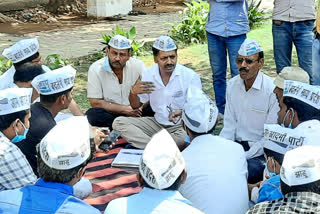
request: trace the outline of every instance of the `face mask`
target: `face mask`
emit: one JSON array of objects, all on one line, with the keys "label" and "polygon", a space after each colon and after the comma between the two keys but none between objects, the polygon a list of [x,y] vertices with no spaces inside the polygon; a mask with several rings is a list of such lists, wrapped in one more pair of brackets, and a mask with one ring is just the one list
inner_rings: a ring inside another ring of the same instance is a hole
[{"label": "face mask", "polygon": [[265,166],[267,173],[270,177],[270,178],[276,176],[277,174],[275,172],[275,164],[273,160],[273,172],[270,172],[268,168],[268,166],[269,158],[265,164]]},{"label": "face mask", "polygon": [[189,143],[191,142],[191,140],[189,136],[187,134],[184,138],[184,142]]},{"label": "face mask", "polygon": [[[285,127],[284,122],[288,114],[291,109],[289,109],[286,113],[283,120],[281,126],[285,128],[287,127]],[[293,111],[293,116],[288,127],[287,128],[292,129],[292,122],[294,118],[294,113]]]},{"label": "face mask", "polygon": [[18,133],[17,133],[15,129],[16,136],[11,140],[12,143],[16,143],[21,141],[25,139],[29,129],[27,129],[23,123],[19,120],[19,121],[22,125],[24,127],[24,131],[23,135],[18,135]]}]

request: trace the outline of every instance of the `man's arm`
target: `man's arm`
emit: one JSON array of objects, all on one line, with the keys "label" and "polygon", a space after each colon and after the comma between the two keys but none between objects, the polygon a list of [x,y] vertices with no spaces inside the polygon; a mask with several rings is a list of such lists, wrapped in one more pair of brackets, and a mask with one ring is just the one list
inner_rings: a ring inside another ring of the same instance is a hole
[{"label": "man's arm", "polygon": [[68,108],[74,116],[83,116],[83,114],[81,110],[77,104],[74,100],[73,98]]},{"label": "man's arm", "polygon": [[122,114],[130,116],[141,116],[142,113],[140,109],[137,108],[135,109],[128,105],[124,105],[116,104],[109,102],[108,102],[103,99],[89,98],[89,101],[92,107],[95,108],[102,108],[108,112],[119,114]]},{"label": "man's arm", "polygon": [[138,94],[142,94],[146,95],[147,94],[151,94],[154,90],[155,86],[154,86],[153,82],[141,81],[141,77],[139,77],[139,78],[136,82],[131,88],[129,96],[129,99],[131,107],[134,109],[140,108],[143,104],[143,102],[141,102],[139,97]]}]

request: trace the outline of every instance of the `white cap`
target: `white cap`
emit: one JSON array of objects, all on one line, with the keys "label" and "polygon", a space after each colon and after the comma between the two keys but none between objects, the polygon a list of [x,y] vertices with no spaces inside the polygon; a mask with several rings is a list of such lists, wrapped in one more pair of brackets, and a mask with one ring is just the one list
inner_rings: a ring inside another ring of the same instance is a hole
[{"label": "white cap", "polygon": [[38,52],[39,48],[39,43],[37,39],[38,38],[32,38],[30,39],[24,39],[19,41],[10,47],[5,49],[4,50],[2,54],[4,56],[11,60],[13,63],[17,63],[33,55]]},{"label": "white cap", "polygon": [[164,189],[170,187],[176,180],[180,175],[185,168],[185,162],[182,155],[179,150],[175,142],[167,131],[163,129],[152,137],[150,141],[147,145],[143,153],[139,167],[139,171],[145,182],[150,186],[156,189]]},{"label": "white cap", "polygon": [[130,41],[125,37],[121,35],[116,35],[112,37],[109,42],[108,45],[116,49],[122,50],[123,49],[130,49],[131,47]]},{"label": "white cap", "polygon": [[35,77],[31,83],[34,88],[36,89],[39,94],[44,95],[49,95],[54,94],[65,91],[73,87],[76,73],[76,70],[71,66],[69,65],[64,67],[44,73]]},{"label": "white cap", "polygon": [[184,109],[182,113],[182,119],[186,126],[193,131],[199,133],[205,133],[212,129],[216,122],[218,115],[218,110],[214,102],[200,89],[196,87],[192,86],[188,88],[186,102],[184,105]]},{"label": "white cap", "polygon": [[283,155],[288,151],[307,144],[308,142],[308,138],[302,133],[296,130],[282,127],[280,125],[276,124],[265,124],[264,127],[264,148],[265,148]]},{"label": "white cap", "polygon": [[91,152],[89,134],[89,124],[87,118],[84,116],[74,116],[60,122],[56,126],[50,130],[46,136],[41,140],[40,145],[40,155],[45,164],[50,167],[59,170],[64,170],[71,169],[80,165],[86,161],[89,157]]},{"label": "white cap", "polygon": [[284,67],[281,71],[277,76],[274,81],[275,86],[281,89],[284,89],[284,81],[286,80],[290,80],[302,82],[308,84],[309,84],[310,78],[307,72],[305,71],[301,68],[300,67],[288,66],[289,67]]},{"label": "white cap", "polygon": [[292,97],[301,101],[319,110],[320,108],[320,88],[311,85],[296,81],[286,80],[284,82],[284,89],[283,96],[286,97]]},{"label": "white cap", "polygon": [[285,154],[282,166],[280,172],[280,177],[283,182],[289,186],[303,185],[314,182],[320,180],[320,147],[314,146],[303,146],[290,151]]},{"label": "white cap", "polygon": [[1,90],[0,93],[0,115],[5,115],[17,112],[31,108],[30,107],[32,93],[32,89],[30,88],[6,88],[8,89]]},{"label": "white cap", "polygon": [[244,56],[249,56],[263,51],[262,47],[259,44],[256,40],[247,38],[242,44],[238,52],[239,55]]},{"label": "white cap", "polygon": [[161,51],[166,51],[164,52],[172,51],[177,49],[177,47],[173,39],[168,36],[161,36],[157,38],[153,45],[153,47]]}]

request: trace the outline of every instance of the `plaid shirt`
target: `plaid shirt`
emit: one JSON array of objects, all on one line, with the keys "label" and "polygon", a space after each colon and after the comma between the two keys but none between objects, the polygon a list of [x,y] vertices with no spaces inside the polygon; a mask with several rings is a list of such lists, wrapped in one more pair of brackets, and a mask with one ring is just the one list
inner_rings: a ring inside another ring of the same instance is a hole
[{"label": "plaid shirt", "polygon": [[33,172],[33,171],[27,160],[23,154],[17,146],[12,143],[0,132],[0,191],[13,189],[22,187],[30,184],[34,184],[37,180],[37,178]]},{"label": "plaid shirt", "polygon": [[320,195],[315,193],[309,192],[292,192],[294,193],[289,193],[285,195],[283,199],[276,200],[259,203],[252,207],[246,214],[291,214],[295,213],[314,214],[320,213]]}]

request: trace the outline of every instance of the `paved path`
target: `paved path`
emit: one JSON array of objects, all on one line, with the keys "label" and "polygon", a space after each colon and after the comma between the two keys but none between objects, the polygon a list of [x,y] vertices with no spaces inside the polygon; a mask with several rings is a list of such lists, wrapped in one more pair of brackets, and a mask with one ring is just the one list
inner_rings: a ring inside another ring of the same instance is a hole
[{"label": "paved path", "polygon": [[60,54],[64,58],[73,58],[87,55],[101,50],[103,46],[101,43],[103,40],[101,36],[103,34],[109,33],[115,28],[116,24],[122,28],[129,29],[135,25],[137,32],[137,39],[152,40],[163,34],[167,34],[171,27],[168,23],[178,24],[181,20],[181,16],[176,12],[174,13],[168,13],[133,16],[128,16],[118,21],[105,21],[94,24],[81,26],[70,29],[62,29],[50,31],[39,32],[26,34],[22,36],[0,33],[0,53],[2,53],[3,49],[9,46],[15,42],[23,38],[34,37],[38,38],[40,42],[40,51],[43,56],[46,56],[50,54]]}]

